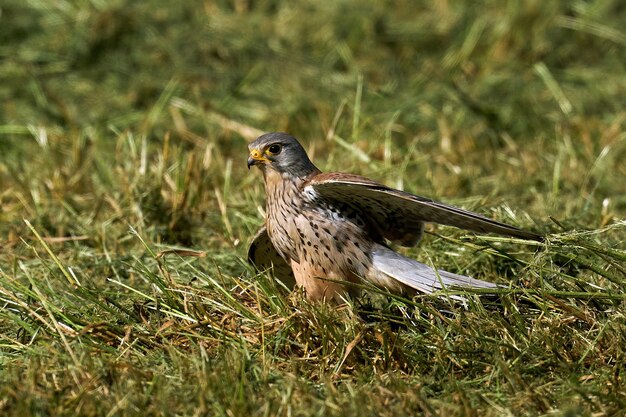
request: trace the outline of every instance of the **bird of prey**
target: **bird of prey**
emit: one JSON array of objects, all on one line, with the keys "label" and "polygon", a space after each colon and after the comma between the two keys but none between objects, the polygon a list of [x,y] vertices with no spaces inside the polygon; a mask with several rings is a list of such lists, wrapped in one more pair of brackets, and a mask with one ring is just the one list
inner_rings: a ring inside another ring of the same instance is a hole
[{"label": "bird of prey", "polygon": [[297,139],[285,133],[266,133],[249,144],[248,168],[258,165],[264,177],[266,197],[266,223],[256,235],[248,251],[248,259],[258,269],[264,270],[273,267],[274,275],[290,287],[301,286],[310,300],[324,300],[340,302],[347,293],[353,294],[356,290],[348,284],[368,282],[398,294],[430,293],[447,288],[496,288],[495,284],[432,268],[398,253],[391,249],[387,242],[408,246],[416,245],[424,232],[424,222],[432,222],[484,233],[493,233],[526,239],[541,240],[541,236],[456,207],[388,187],[361,176],[344,173],[323,173],[313,164]]}]

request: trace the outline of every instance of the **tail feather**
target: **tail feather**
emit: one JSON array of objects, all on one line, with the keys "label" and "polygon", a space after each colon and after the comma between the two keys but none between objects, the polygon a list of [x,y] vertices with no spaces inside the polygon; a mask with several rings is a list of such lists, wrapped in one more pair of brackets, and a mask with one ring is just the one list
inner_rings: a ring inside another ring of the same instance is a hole
[{"label": "tail feather", "polygon": [[376,245],[372,253],[372,261],[373,267],[369,278],[376,283],[392,290],[397,289],[397,285],[393,280],[419,291],[428,294],[440,290],[458,288],[498,288],[496,284],[441,270],[436,270],[422,263],[404,256],[382,245]]}]

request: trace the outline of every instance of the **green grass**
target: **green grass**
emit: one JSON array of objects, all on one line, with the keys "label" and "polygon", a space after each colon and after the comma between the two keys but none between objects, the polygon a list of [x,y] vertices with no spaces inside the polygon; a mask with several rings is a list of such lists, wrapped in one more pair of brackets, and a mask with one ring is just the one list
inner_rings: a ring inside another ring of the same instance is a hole
[{"label": "green grass", "polygon": [[[626,12],[621,1],[503,2],[234,1],[140,2],[106,0],[86,2],[5,0],[0,7],[0,411],[2,415],[242,415],[613,416],[626,410],[626,245],[626,34],[623,30]],[[408,300],[374,292],[341,308],[307,303],[299,293],[290,295],[267,275],[254,273],[245,263],[246,246],[262,222],[263,186],[259,172],[246,170],[247,144],[259,132],[279,130],[299,136],[321,169],[356,172],[405,190],[450,202],[547,235],[544,244],[477,235],[434,226],[421,244],[407,253],[434,266],[507,285],[498,298],[467,294],[467,306],[426,295]]]}]

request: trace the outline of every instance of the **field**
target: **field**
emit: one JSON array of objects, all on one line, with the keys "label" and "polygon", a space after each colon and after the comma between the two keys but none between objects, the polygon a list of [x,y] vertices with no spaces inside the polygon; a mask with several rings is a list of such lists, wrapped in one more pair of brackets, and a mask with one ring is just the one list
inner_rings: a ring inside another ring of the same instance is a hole
[{"label": "field", "polygon": [[[538,416],[623,416],[626,405],[626,8],[623,1],[360,1],[262,0],[256,1],[4,0],[0,6],[0,414],[4,416],[309,416]],[[466,305],[442,296],[394,297],[374,289],[340,307],[306,302],[301,293],[289,293],[265,273],[257,274],[245,263],[248,243],[264,220],[264,190],[260,171],[246,169],[247,143],[266,131],[287,131],[300,138],[319,168],[358,173],[404,190],[451,203],[547,236],[545,242],[526,242],[432,225],[420,245],[402,252],[430,265],[504,285],[497,297],[465,292]]]}]

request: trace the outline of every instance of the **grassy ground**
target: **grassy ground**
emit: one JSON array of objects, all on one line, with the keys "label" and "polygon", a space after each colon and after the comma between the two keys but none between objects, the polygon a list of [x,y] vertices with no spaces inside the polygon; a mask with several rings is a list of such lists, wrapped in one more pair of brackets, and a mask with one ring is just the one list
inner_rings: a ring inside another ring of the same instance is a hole
[{"label": "grassy ground", "polygon": [[[4,0],[0,6],[0,409],[2,415],[241,415],[612,416],[626,409],[626,249],[626,32],[626,9],[620,0],[563,2],[333,1],[183,1],[125,1]],[[474,235],[448,228],[435,228],[410,255],[442,268],[511,286],[496,300],[470,295],[467,308],[430,297],[402,300],[375,293],[340,309],[306,303],[299,294],[289,295],[266,275],[255,275],[245,264],[246,245],[262,222],[263,190],[259,172],[246,170],[247,144],[259,131],[289,131],[302,139],[321,169],[358,172],[397,187],[473,209],[510,223],[549,234],[543,245]],[[196,250],[205,256],[181,256],[170,249]]]}]

